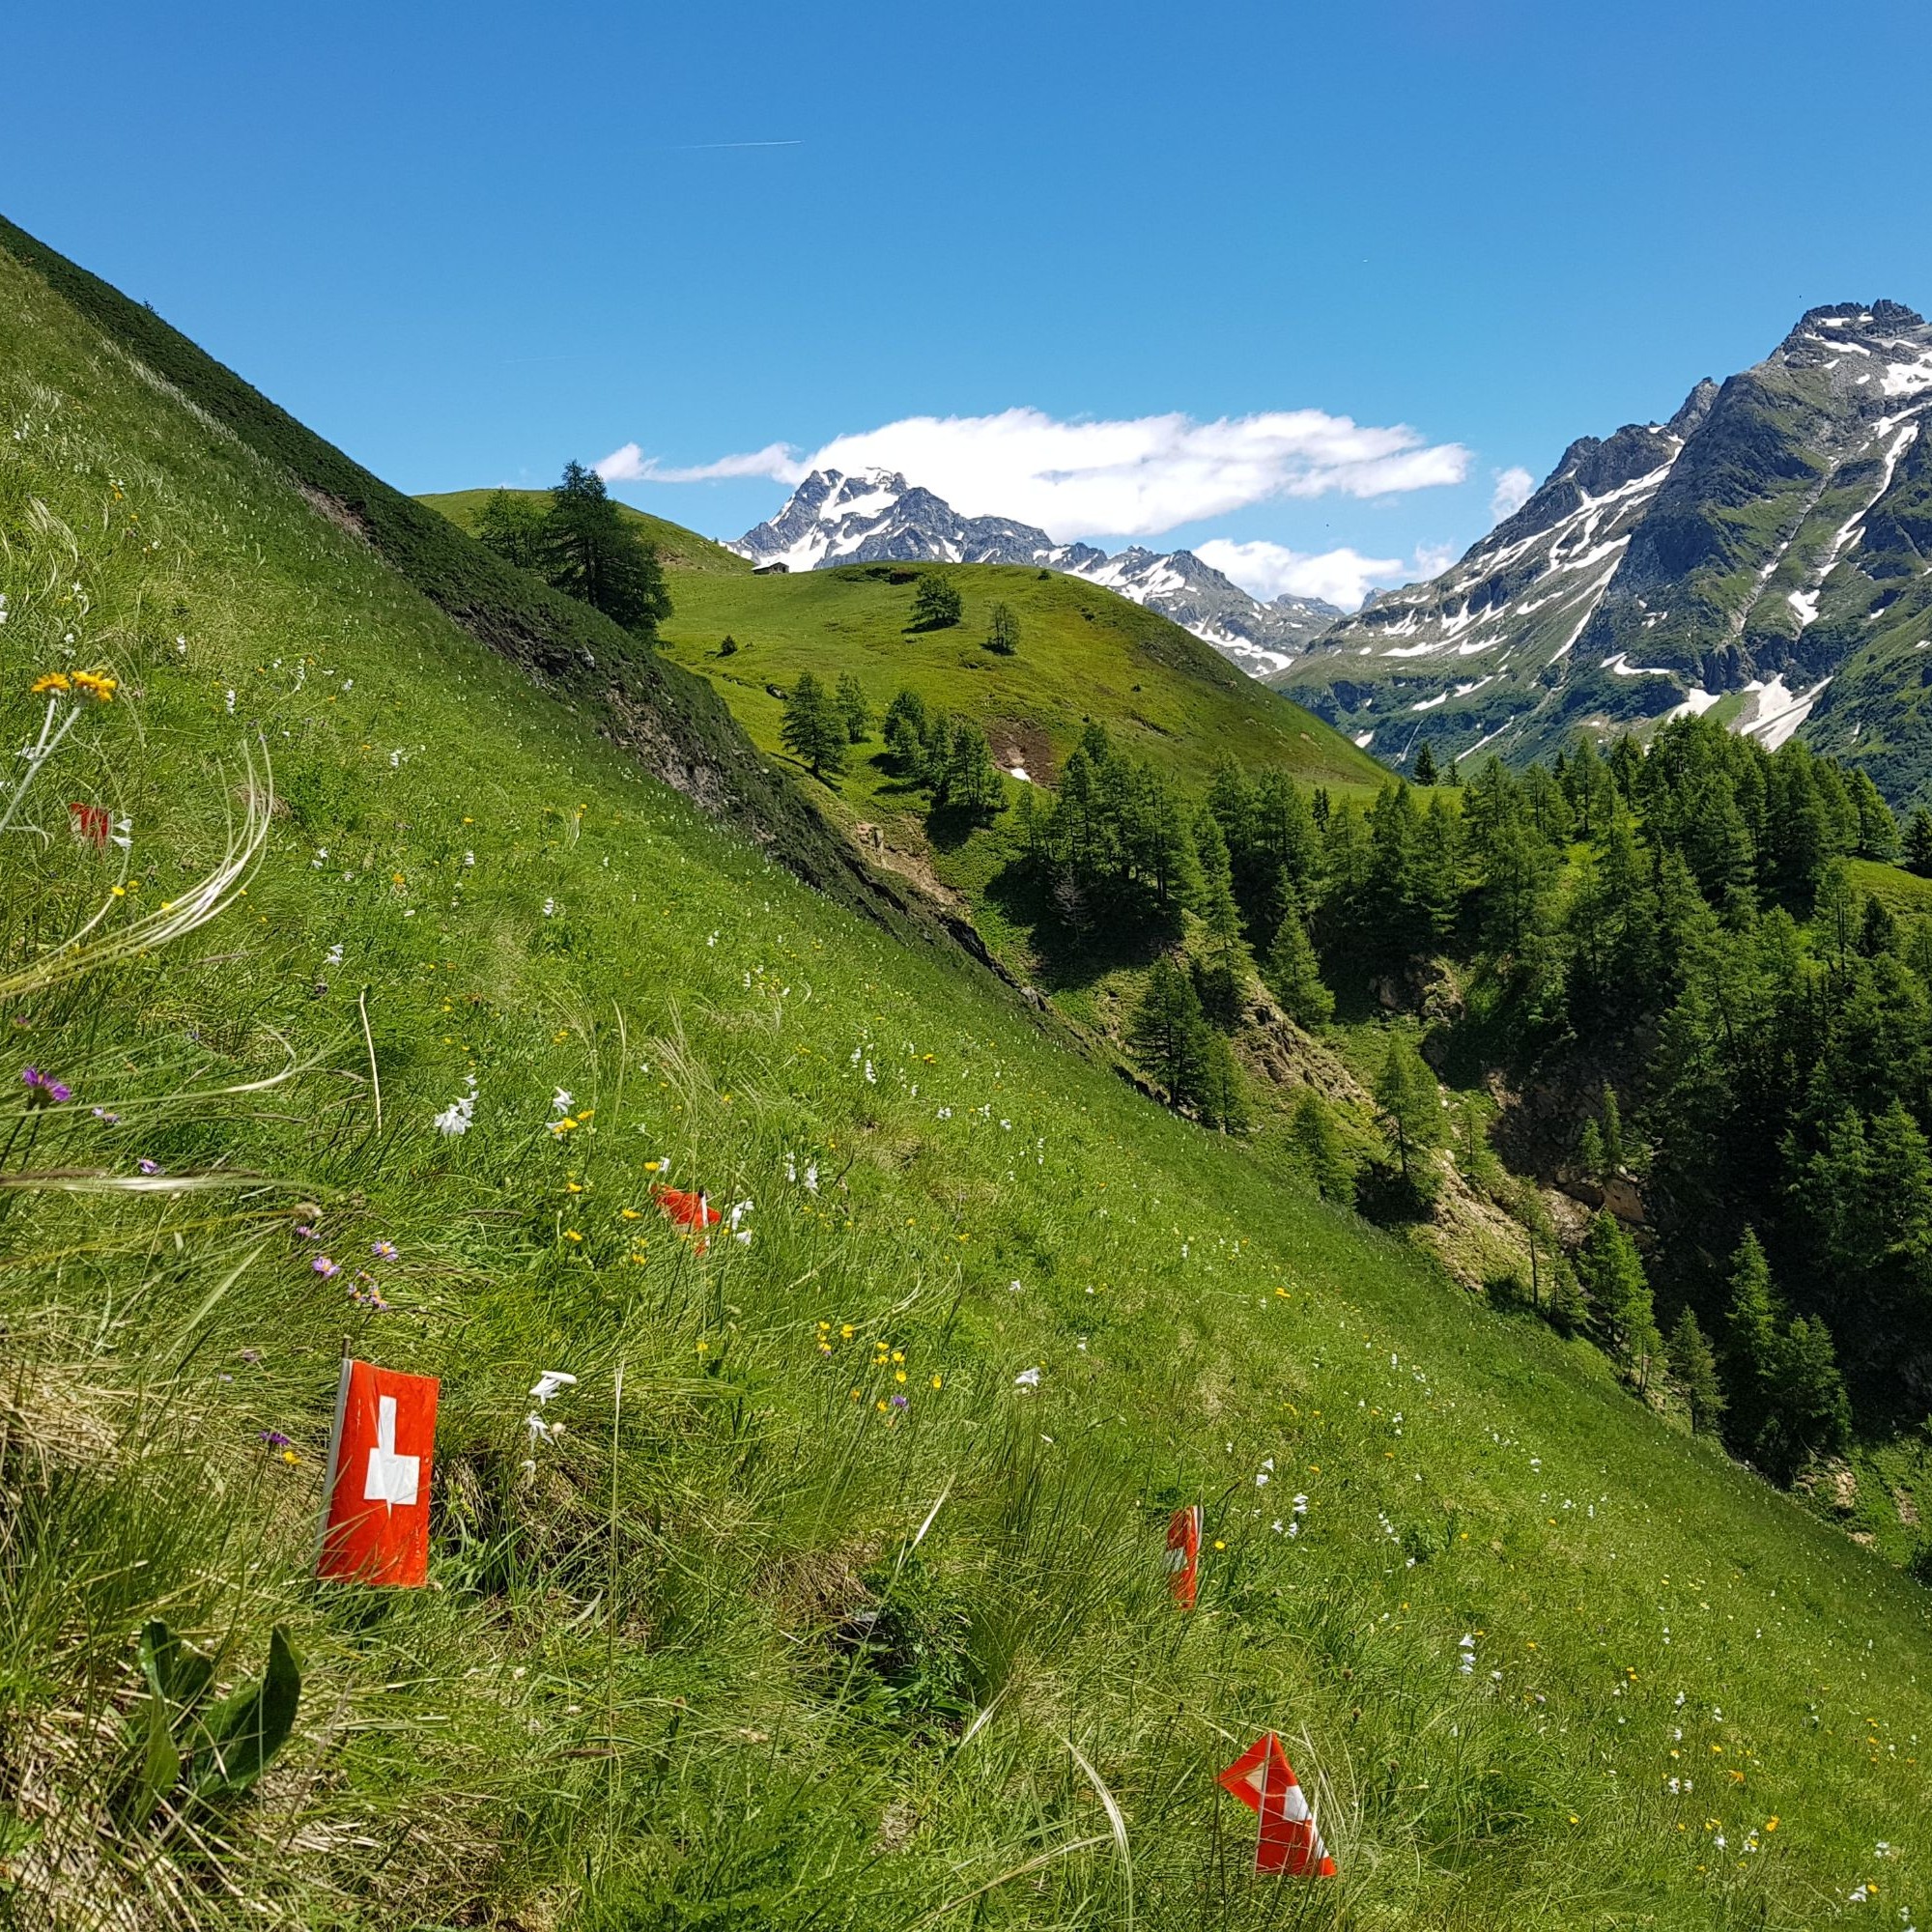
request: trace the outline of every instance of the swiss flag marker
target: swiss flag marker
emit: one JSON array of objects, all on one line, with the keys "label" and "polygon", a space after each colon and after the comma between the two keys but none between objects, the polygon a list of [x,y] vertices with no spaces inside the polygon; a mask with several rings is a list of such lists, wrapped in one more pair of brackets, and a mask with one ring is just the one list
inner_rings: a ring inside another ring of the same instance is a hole
[{"label": "swiss flag marker", "polygon": [[1176,1509],[1167,1529],[1167,1567],[1170,1574],[1170,1587],[1176,1603],[1183,1609],[1195,1607],[1198,1582],[1198,1563],[1204,1524],[1202,1505],[1194,1504]]},{"label": "swiss flag marker", "polygon": [[1256,1859],[1256,1872],[1286,1872],[1298,1876],[1335,1876],[1337,1870],[1322,1842],[1304,1795],[1275,1733],[1269,1731],[1219,1775],[1219,1782],[1236,1798],[1259,1814],[1260,1826]]},{"label": "swiss flag marker", "polygon": [[430,1474],[439,1389],[436,1378],[402,1374],[345,1358],[329,1455],[326,1520],[316,1572],[319,1577],[384,1586],[421,1586],[427,1579]]}]

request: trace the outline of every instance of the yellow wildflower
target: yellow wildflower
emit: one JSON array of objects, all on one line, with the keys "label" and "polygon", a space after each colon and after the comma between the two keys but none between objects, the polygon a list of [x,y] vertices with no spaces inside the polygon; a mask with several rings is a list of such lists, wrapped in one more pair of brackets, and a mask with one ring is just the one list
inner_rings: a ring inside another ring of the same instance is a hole
[{"label": "yellow wildflower", "polygon": [[30,688],[33,695],[43,695],[53,693],[67,693],[72,688],[67,674],[56,671],[44,674],[34,680]]},{"label": "yellow wildflower", "polygon": [[87,696],[103,704],[112,701],[118,687],[118,680],[104,673],[77,671],[71,674],[71,685],[76,694]]}]

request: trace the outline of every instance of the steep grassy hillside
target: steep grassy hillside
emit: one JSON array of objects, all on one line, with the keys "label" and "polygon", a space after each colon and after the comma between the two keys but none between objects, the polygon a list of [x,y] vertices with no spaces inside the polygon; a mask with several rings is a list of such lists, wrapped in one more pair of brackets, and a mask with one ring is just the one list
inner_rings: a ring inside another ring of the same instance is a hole
[{"label": "steep grassy hillside", "polygon": [[[1619,1394],[1596,1354],[1486,1312],[1401,1250],[1059,1051],[981,977],[829,902],[677,794],[421,592],[394,560],[0,252],[0,590],[7,599],[0,724],[19,744],[76,721],[30,790],[6,797],[0,988],[15,1060],[71,1094],[9,1076],[0,1172],[0,1883],[27,1925],[1009,1926],[1805,1927],[1924,1903],[1931,1640],[1924,1593]],[[379,1597],[307,1579],[337,1361],[343,1347],[443,1378],[431,1589]],[[250,1799],[190,1798],[158,1764],[135,1662],[136,1631],[155,1616],[210,1652],[223,1685],[258,1670],[281,1623],[305,1672],[296,1734]],[[1311,1892],[1252,1876],[1252,1827],[1212,1776],[1263,1726],[1284,1733],[1342,1873]],[[1159,1543],[1169,1508],[1198,1497],[1209,1516],[1202,1606],[1183,1618],[1166,1599]],[[745,1208],[701,1255],[658,1215],[649,1190],[666,1176]],[[31,684],[80,669],[120,680],[110,703]],[[167,941],[144,918],[186,920],[226,852],[205,922]],[[71,804],[113,814],[107,844],[69,837]],[[538,1418],[526,1391],[546,1368],[579,1378]]]},{"label": "steep grassy hillside", "polygon": [[308,430],[159,318],[0,216],[0,249],[43,278],[84,316],[117,351],[179,393],[212,430],[231,437],[277,476],[293,483],[321,513],[368,545],[411,586],[536,682],[580,706],[587,727],[623,743],[657,776],[740,826],[806,879],[903,935],[939,936],[924,902],[909,901],[868,871],[811,804],[757,757],[712,691],[588,608],[512,569],[437,514],[387,485]]}]

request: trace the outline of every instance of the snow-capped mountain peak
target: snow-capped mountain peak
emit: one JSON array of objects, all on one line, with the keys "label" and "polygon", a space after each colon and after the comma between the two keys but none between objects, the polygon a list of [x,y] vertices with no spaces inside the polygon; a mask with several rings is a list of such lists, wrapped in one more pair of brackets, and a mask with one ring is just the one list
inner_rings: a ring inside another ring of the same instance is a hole
[{"label": "snow-capped mountain peak", "polygon": [[1525,503],[1435,579],[1377,596],[1273,681],[1382,756],[1402,762],[1424,731],[1461,756],[1488,750],[1514,759],[1551,755],[1577,733],[1649,735],[1664,719],[1711,711],[1773,748],[1803,727],[1808,743],[1861,760],[1897,800],[1932,786],[1932,753],[1916,701],[1932,624],[1932,554],[1923,505],[1932,490],[1932,326],[1901,303],[1839,303],[1808,311],[1764,361],[1722,382],[1700,381],[1667,422],[1626,425],[1606,439],[1579,438]]},{"label": "snow-capped mountain peak", "polygon": [[1269,605],[1252,596],[1188,551],[1158,554],[1137,546],[1112,556],[1088,544],[1058,544],[1043,530],[1003,517],[962,517],[941,498],[892,471],[877,469],[848,476],[835,470],[815,470],[799,484],[780,513],[727,547],[762,567],[799,571],[872,561],[932,561],[1034,565],[1085,577],[1178,621],[1256,677],[1283,668],[1301,646],[1343,613],[1319,600],[1283,597]]}]

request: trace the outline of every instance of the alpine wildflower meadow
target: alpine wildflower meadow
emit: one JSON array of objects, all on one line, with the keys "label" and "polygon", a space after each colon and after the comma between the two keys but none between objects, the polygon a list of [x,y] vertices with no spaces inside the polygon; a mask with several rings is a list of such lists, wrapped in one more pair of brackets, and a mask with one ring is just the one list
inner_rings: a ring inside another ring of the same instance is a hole
[{"label": "alpine wildflower meadow", "polygon": [[[1599,1352],[1465,1294],[1423,1258],[1094,1065],[977,965],[831,902],[419,594],[357,532],[0,250],[0,721],[16,748],[0,800],[0,1889],[23,1925],[1083,1926],[1804,1927],[1928,1910],[1932,1641],[1924,1590],[1630,1398]],[[339,1367],[346,1354],[439,1380],[428,1588],[378,1593],[314,1577]],[[1253,1827],[1216,1776],[1262,1731],[1283,1739],[1339,1870],[1316,1884],[1257,1877]],[[243,1784],[208,1742],[213,1693],[289,1717]],[[1169,1594],[1165,1536],[1174,1510],[1198,1503],[1206,1525],[1193,1610]],[[129,826],[127,846],[70,835],[74,804]]]}]

